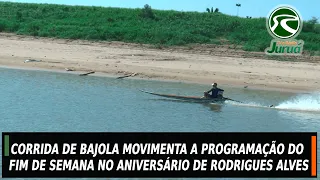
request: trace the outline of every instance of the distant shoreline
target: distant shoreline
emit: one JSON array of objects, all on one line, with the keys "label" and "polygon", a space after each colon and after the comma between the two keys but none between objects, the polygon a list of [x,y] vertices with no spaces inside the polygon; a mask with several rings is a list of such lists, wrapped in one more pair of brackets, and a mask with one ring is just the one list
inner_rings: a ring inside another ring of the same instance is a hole
[{"label": "distant shoreline", "polygon": [[[13,68],[35,70],[43,70],[76,74],[84,72],[95,71],[96,73],[91,75],[98,76],[119,77],[128,74],[136,73],[138,75],[128,78],[139,79],[156,80],[172,82],[180,82],[198,84],[204,84],[209,86],[216,81],[219,85],[224,86],[253,89],[277,91],[282,92],[311,92],[320,90],[320,66],[319,62],[286,62],[253,58],[245,58],[228,56],[224,57],[201,53],[192,50],[188,51],[184,50],[164,50],[154,49],[118,42],[91,42],[78,40],[72,41],[57,39],[41,38],[37,38],[25,36],[17,36],[12,34],[0,33],[1,44],[0,61],[0,66],[9,68]],[[42,62],[24,62],[28,59],[34,59]],[[67,72],[64,68],[73,69],[74,71]]]}]

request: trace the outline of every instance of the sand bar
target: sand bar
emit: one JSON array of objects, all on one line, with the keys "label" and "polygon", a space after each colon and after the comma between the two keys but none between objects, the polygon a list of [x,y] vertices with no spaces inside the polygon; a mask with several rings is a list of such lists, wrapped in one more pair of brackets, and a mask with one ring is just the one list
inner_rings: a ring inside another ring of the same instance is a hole
[{"label": "sand bar", "polygon": [[[316,61],[310,62],[296,62],[267,60],[260,58],[246,58],[228,55],[227,50],[225,55],[206,54],[201,52],[184,50],[171,49],[152,49],[139,45],[117,42],[92,42],[76,40],[65,40],[19,36],[5,33],[1,33],[0,38],[1,42],[0,46],[1,50],[0,55],[0,66],[6,67],[30,69],[43,69],[55,71],[65,71],[65,68],[75,70],[69,73],[95,71],[99,75],[104,74],[108,76],[120,76],[132,73],[136,73],[135,78],[163,80],[205,84],[210,85],[213,81],[223,85],[245,87],[257,89],[307,92],[320,90],[320,63]],[[28,60],[38,60],[34,62],[24,62]]]}]

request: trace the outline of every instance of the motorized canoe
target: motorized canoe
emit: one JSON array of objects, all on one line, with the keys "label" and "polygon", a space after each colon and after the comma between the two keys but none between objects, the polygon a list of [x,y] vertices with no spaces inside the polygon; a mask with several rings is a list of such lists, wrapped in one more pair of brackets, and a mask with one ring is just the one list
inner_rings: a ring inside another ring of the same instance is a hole
[{"label": "motorized canoe", "polygon": [[[207,98],[196,96],[184,96],[168,94],[162,94],[156,93],[140,90],[140,91],[145,93],[162,97],[174,99],[186,101],[188,101],[200,103],[222,103],[226,101],[226,100],[233,101],[239,103],[244,104],[243,102],[228,98],[225,97],[221,98]],[[271,106],[267,106],[267,108],[274,108],[274,105],[269,105]]]},{"label": "motorized canoe", "polygon": [[207,98],[196,96],[184,96],[169,94],[162,94],[150,92],[145,91],[141,90],[139,91],[149,94],[158,96],[162,97],[175,99],[182,100],[190,101],[203,102],[224,102],[226,100],[232,100],[228,98],[214,98],[216,99],[211,98]]}]

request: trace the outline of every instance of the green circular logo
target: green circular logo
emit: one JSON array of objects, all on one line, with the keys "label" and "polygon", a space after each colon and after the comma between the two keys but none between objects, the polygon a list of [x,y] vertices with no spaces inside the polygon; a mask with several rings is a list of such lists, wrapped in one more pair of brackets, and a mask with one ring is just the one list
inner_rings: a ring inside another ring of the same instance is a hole
[{"label": "green circular logo", "polygon": [[285,6],[281,6],[272,11],[267,20],[267,28],[271,36],[275,37],[276,38],[284,39],[293,38],[299,34],[302,28],[302,21],[297,11],[292,8],[293,7]]}]

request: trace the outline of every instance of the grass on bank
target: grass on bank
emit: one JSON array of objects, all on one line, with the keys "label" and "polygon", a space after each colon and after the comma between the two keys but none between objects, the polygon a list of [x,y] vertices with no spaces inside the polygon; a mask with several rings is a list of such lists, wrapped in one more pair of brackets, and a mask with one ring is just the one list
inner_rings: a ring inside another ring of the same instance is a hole
[{"label": "grass on bank", "polygon": [[[148,44],[152,44],[158,46],[184,45],[197,43],[206,44],[221,44],[227,39],[228,43],[240,46],[247,51],[263,51],[270,45],[271,37],[268,33],[265,26],[266,18],[254,18],[250,19],[226,15],[218,12],[214,13],[208,13],[152,10],[149,6],[143,9],[110,8],[98,7],[72,6],[60,5],[18,3],[0,2],[0,32],[11,32],[23,35],[64,38],[73,39],[96,40],[118,41]],[[302,31],[298,38],[305,41],[304,50],[317,54],[320,50],[320,25],[311,21],[305,23]]]}]

